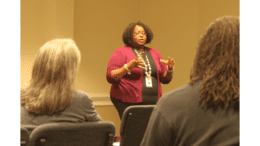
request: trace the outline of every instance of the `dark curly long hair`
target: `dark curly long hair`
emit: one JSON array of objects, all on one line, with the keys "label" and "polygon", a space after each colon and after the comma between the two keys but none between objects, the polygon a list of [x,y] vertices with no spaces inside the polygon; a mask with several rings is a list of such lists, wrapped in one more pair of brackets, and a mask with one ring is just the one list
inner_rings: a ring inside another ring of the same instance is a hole
[{"label": "dark curly long hair", "polygon": [[227,107],[229,106],[232,100],[236,103],[239,103],[239,37],[240,33],[239,24],[239,18],[232,16],[225,16],[218,19],[210,25],[201,38],[198,44],[197,49],[196,56],[194,60],[194,64],[191,70],[190,79],[190,84],[193,84],[197,81],[201,79],[203,80],[200,91],[200,100],[202,108],[206,103],[210,106],[216,106],[221,105]]},{"label": "dark curly long hair", "polygon": [[127,46],[133,47],[132,43],[133,33],[135,26],[138,25],[143,27],[147,35],[147,37],[146,44],[150,43],[153,38],[153,33],[151,29],[146,25],[145,24],[140,22],[139,20],[137,23],[130,23],[124,31],[122,36],[124,44]]}]

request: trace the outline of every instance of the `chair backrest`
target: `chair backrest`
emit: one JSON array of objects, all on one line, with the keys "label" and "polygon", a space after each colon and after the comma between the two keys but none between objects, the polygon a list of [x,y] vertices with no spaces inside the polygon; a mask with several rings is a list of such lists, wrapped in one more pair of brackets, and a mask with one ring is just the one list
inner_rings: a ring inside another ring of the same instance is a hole
[{"label": "chair backrest", "polygon": [[134,105],[136,106],[131,106],[125,109],[125,110],[122,117],[120,131],[121,138],[120,141],[120,146],[139,146],[141,142],[147,127],[151,114],[155,106],[156,105]]},{"label": "chair backrest", "polygon": [[114,137],[115,133],[115,126],[112,122],[106,121],[101,121],[97,122],[93,122],[75,123],[50,123],[41,125],[34,129],[30,136],[29,145],[30,146],[36,146],[40,145],[49,146],[84,146],[88,145],[93,146],[112,146],[113,144]]},{"label": "chair backrest", "polygon": [[20,138],[21,146],[26,146],[28,144],[29,140],[29,133],[27,129],[23,127],[20,127]]},{"label": "chair backrest", "polygon": [[27,131],[29,132],[29,136],[35,128],[39,126],[37,125],[21,125],[21,127],[27,129]]}]

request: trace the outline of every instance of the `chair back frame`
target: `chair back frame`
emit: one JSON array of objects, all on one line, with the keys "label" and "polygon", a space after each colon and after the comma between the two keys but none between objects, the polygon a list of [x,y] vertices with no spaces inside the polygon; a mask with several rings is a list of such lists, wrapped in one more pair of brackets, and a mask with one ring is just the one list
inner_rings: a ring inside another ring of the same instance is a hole
[{"label": "chair back frame", "polygon": [[112,146],[113,144],[114,137],[115,133],[115,126],[112,122],[106,121],[100,121],[99,122],[95,122],[73,123],[62,122],[58,123],[50,123],[41,125],[34,129],[30,135],[29,146],[36,146],[40,145],[43,146],[47,146],[64,145],[71,146],[75,145],[80,146],[87,145],[108,146]]},{"label": "chair back frame", "polygon": [[120,142],[120,146],[123,146],[140,145],[142,138],[146,130],[151,114],[155,106],[156,105],[137,105],[133,106],[127,107],[123,114],[121,123],[120,132],[121,138]]},{"label": "chair back frame", "polygon": [[29,131],[25,128],[21,126],[20,129],[20,142],[21,146],[26,146],[28,144],[29,140]]}]

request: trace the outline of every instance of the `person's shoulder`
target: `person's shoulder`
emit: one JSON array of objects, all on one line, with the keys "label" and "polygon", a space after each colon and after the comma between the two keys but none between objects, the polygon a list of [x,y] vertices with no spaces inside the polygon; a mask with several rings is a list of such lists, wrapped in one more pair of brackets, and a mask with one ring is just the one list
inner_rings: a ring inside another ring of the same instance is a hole
[{"label": "person's shoulder", "polygon": [[175,101],[178,97],[181,97],[184,93],[185,95],[185,93],[188,89],[190,85],[188,84],[185,85],[176,89],[170,91],[165,94],[160,98],[160,102],[167,102],[169,100],[173,100],[172,96],[173,98],[174,96]]},{"label": "person's shoulder", "polygon": [[24,113],[28,114],[27,109],[26,111],[25,105],[21,104],[20,105],[20,114],[26,114]]},{"label": "person's shoulder", "polygon": [[160,56],[160,54],[159,50],[158,50],[154,48],[152,48],[146,47],[146,48],[149,52],[158,56]]},{"label": "person's shoulder", "polygon": [[170,104],[171,106],[175,105],[178,106],[182,106],[190,102],[190,100],[197,100],[196,97],[199,97],[200,93],[200,86],[202,82],[202,80],[200,80],[195,83],[196,84],[190,85],[192,84],[187,84],[183,86],[176,89],[170,91],[163,95],[158,102],[159,102],[160,106],[165,106],[166,104]]},{"label": "person's shoulder", "polygon": [[117,47],[116,51],[121,51],[122,52],[126,51],[131,50],[131,47],[127,46],[122,46],[118,48]]},{"label": "person's shoulder", "polygon": [[73,98],[71,98],[75,101],[83,102],[87,102],[92,101],[90,97],[86,92],[79,90],[74,90]]},{"label": "person's shoulder", "polygon": [[126,46],[122,46],[120,47],[116,49],[115,49],[114,53],[117,54],[127,54],[131,51],[132,51],[131,47]]},{"label": "person's shoulder", "polygon": [[155,53],[160,52],[158,50],[154,48],[146,47],[146,49],[150,52],[157,52]]}]

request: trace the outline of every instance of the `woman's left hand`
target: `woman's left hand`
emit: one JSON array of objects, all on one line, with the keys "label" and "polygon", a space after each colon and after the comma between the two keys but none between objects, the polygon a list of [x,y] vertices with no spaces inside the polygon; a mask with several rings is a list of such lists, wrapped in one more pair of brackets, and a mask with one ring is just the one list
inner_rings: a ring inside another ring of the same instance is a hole
[{"label": "woman's left hand", "polygon": [[165,63],[168,67],[169,71],[170,70],[174,67],[175,67],[175,62],[173,58],[168,57],[168,60],[166,60],[160,59],[161,62]]}]

